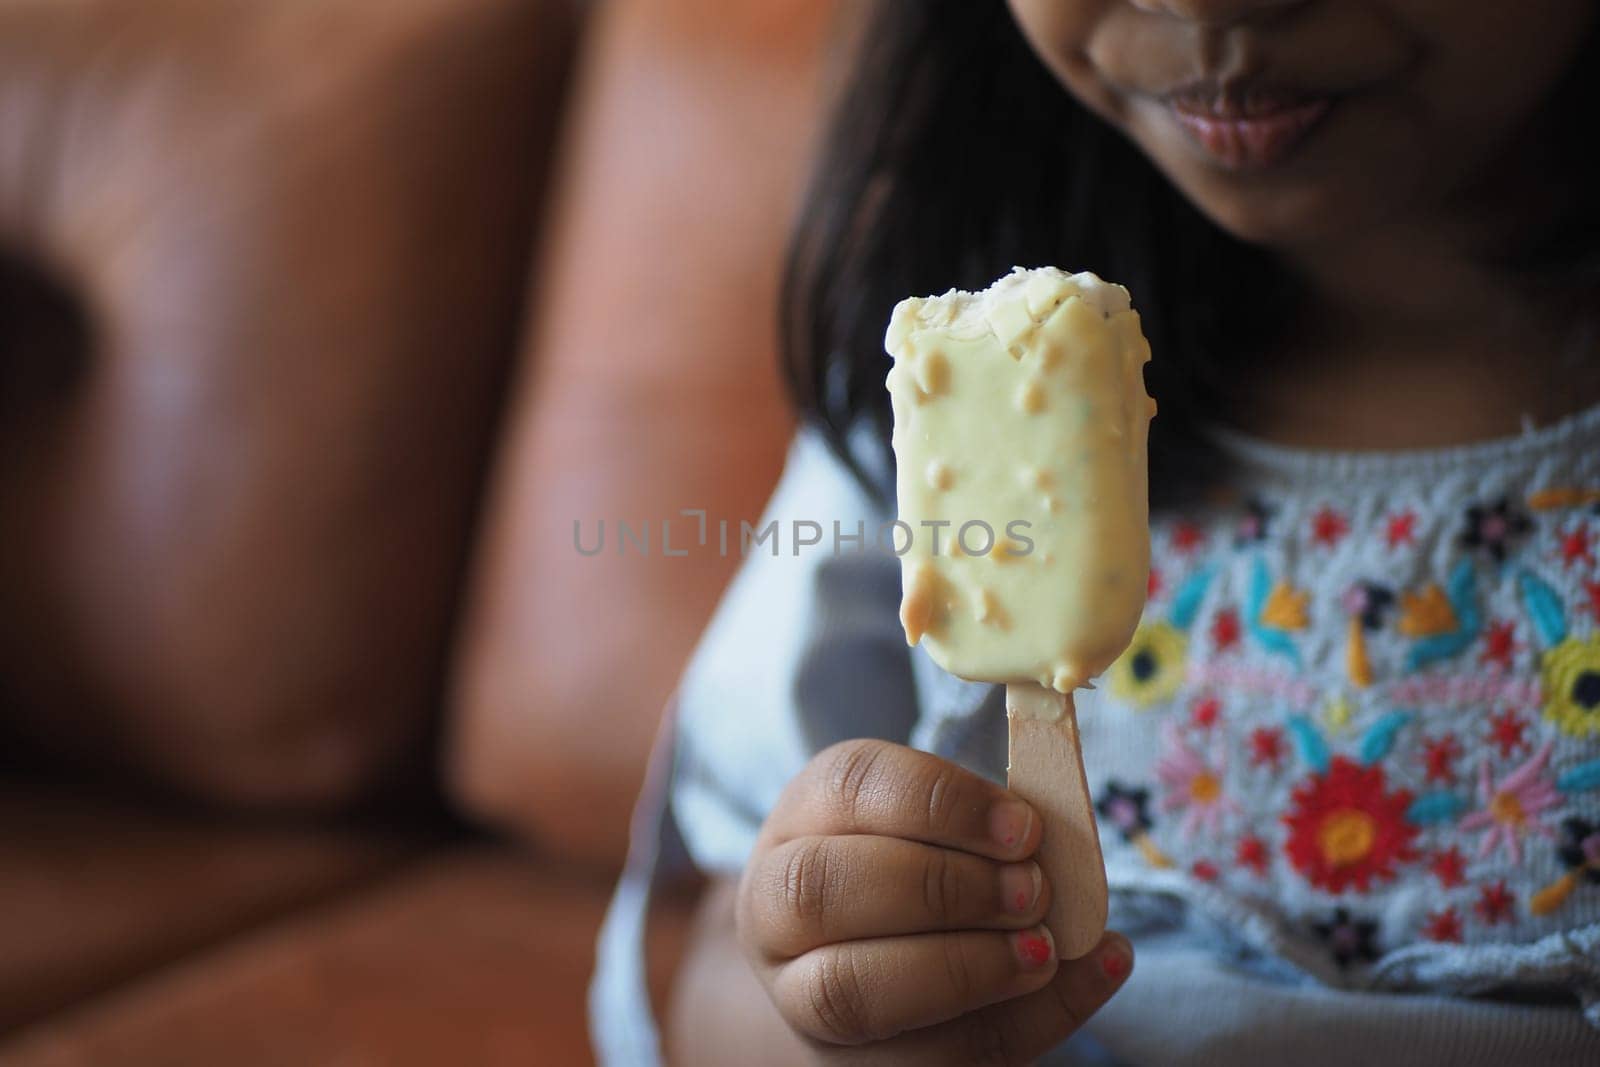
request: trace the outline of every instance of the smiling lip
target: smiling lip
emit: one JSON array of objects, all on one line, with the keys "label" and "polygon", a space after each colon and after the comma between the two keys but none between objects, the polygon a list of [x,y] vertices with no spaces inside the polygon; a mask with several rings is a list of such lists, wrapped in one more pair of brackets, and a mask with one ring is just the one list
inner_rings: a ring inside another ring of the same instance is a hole
[{"label": "smiling lip", "polygon": [[1332,107],[1333,97],[1269,89],[1223,92],[1203,87],[1174,91],[1165,100],[1178,123],[1201,149],[1227,169],[1239,171],[1263,170],[1283,162],[1294,152]]}]

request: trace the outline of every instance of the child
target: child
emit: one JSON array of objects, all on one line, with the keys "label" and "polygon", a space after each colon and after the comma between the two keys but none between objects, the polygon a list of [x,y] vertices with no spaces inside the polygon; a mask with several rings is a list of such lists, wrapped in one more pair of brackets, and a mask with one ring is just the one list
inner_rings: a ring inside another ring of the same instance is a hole
[{"label": "child", "polygon": [[1058,964],[1040,921],[1049,893],[1030,861],[1039,820],[1003,790],[1005,727],[999,690],[947,677],[900,633],[895,557],[850,543],[750,554],[680,685],[668,773],[647,786],[633,860],[608,920],[594,993],[596,1041],[613,1064],[650,1063],[658,1053],[643,999],[638,937],[651,877],[686,852],[711,879],[665,1029],[666,1048],[681,1064],[1202,1063],[1600,1064],[1600,406],[1595,319],[1600,243],[1591,132],[1600,99],[1596,7],[1585,0],[1128,0],[890,0],[881,4],[835,122],[793,250],[784,325],[791,383],[807,419],[767,517],[874,530],[893,514],[882,332],[899,297],[983,286],[1016,264],[1093,270],[1130,288],[1152,345],[1152,566],[1149,606],[1131,648],[1078,704],[1112,896],[1112,930],[1085,959]]}]

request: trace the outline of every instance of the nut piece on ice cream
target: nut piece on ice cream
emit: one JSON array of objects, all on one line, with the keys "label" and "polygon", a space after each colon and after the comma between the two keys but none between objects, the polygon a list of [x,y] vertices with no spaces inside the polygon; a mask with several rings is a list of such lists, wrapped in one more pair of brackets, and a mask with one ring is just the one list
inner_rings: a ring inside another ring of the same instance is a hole
[{"label": "nut piece on ice cream", "polygon": [[895,363],[887,378],[893,407],[899,517],[912,530],[911,547],[904,553],[902,621],[910,644],[924,643],[935,662],[958,677],[998,683],[1032,682],[1067,694],[1106,669],[1130,641],[1145,602],[1149,560],[1146,438],[1155,403],[1145,393],[1141,369],[1151,354],[1126,290],[1088,273],[1018,269],[983,292],[903,300],[894,311],[885,344]]}]

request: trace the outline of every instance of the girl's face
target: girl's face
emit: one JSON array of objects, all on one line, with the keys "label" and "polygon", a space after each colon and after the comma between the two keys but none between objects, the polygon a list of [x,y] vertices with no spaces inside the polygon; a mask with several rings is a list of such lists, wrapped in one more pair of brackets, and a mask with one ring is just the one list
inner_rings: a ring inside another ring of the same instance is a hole
[{"label": "girl's face", "polygon": [[[1558,79],[1571,66],[1600,5],[1586,0],[1008,0],[1014,15],[1038,55],[1077,98],[1127,135],[1204,213],[1243,240],[1290,246],[1446,209],[1452,196],[1504,178],[1526,196],[1526,173],[1500,173],[1503,161],[1529,158],[1512,151]],[[1573,114],[1562,121],[1589,122],[1594,117]]]}]

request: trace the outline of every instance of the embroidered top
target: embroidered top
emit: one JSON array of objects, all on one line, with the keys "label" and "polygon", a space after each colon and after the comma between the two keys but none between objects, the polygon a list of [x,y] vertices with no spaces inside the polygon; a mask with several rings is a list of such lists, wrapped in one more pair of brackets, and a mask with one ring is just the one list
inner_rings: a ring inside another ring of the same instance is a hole
[{"label": "embroidered top", "polygon": [[[1538,432],[1484,445],[1396,454],[1343,454],[1278,448],[1219,431],[1217,442],[1232,462],[1228,498],[1207,512],[1153,517],[1150,599],[1131,648],[1078,704],[1084,756],[1099,813],[1115,926],[1131,934],[1140,961],[1127,987],[1089,1025],[1103,1049],[1119,1057],[1235,1062],[1292,1052],[1302,1065],[1389,1054],[1403,1041],[1410,1062],[1598,1062],[1600,1029],[1600,408]],[[1005,725],[999,690],[953,678],[905,643],[897,621],[898,566],[870,550],[834,552],[832,544],[749,556],[680,685],[677,722],[657,784],[642,799],[633,860],[608,924],[594,991],[597,1041],[614,1062],[649,1062],[655,1036],[639,1008],[638,926],[649,878],[669,865],[678,836],[702,871],[738,871],[783,784],[813,754],[839,738],[872,735],[908,742],[1004,780]],[[887,520],[816,439],[802,433],[767,519],[869,526]],[[1228,1011],[1184,1000],[1185,985],[1244,998]],[[1463,999],[1488,990],[1517,993],[1517,1006]],[[1342,1040],[1318,1046],[1307,1034],[1337,1026]]]}]

